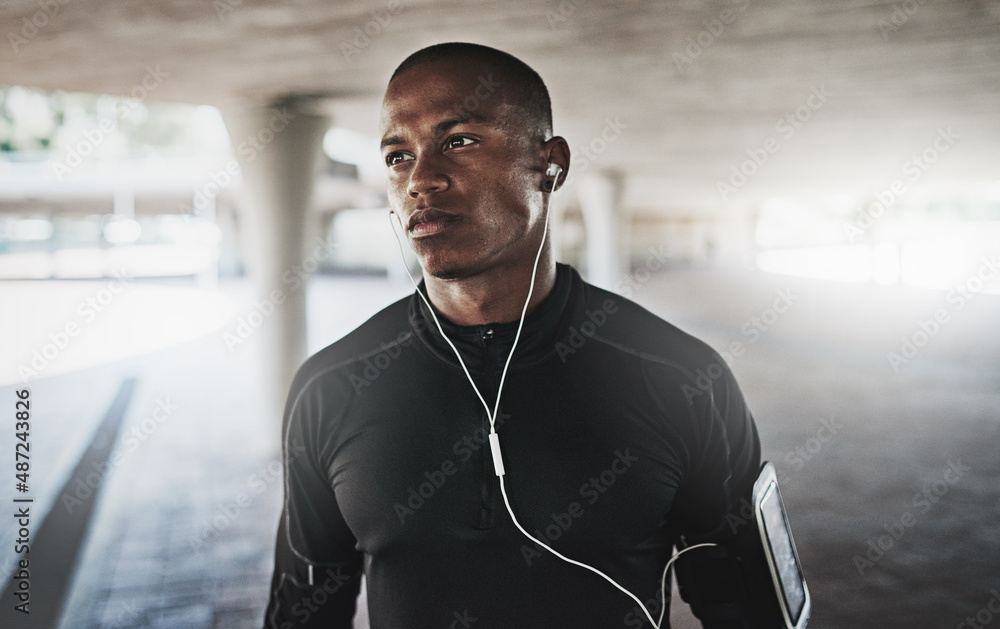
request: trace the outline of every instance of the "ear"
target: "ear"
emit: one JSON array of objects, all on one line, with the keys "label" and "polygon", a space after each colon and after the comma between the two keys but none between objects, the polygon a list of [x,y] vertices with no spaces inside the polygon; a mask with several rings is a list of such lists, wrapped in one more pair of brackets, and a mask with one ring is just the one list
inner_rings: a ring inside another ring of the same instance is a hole
[{"label": "ear", "polygon": [[565,139],[560,136],[555,136],[543,143],[543,153],[545,156],[545,162],[542,169],[543,171],[547,170],[549,163],[561,168],[561,173],[556,177],[546,174],[543,180],[542,189],[548,191],[553,191],[559,189],[564,183],[569,172],[570,164],[570,150],[568,144]]}]

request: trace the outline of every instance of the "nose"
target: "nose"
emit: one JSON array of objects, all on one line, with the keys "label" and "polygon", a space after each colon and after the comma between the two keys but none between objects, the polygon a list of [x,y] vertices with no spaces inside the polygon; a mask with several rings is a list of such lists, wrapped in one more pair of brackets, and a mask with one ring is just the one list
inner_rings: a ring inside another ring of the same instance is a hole
[{"label": "nose", "polygon": [[441,160],[436,158],[437,156],[424,154],[416,158],[413,166],[410,170],[409,180],[407,186],[407,193],[410,197],[415,199],[422,195],[437,193],[447,190],[450,185],[450,180],[442,167]]}]

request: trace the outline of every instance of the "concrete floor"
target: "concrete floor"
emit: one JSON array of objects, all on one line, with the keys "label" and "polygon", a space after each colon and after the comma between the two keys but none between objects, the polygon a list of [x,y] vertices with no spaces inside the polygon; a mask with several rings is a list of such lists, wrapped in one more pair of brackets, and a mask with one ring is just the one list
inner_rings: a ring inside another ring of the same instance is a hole
[{"label": "concrete floor", "polygon": [[[766,457],[777,465],[790,518],[815,605],[811,627],[957,627],[970,619],[985,627],[995,620],[1000,574],[1000,370],[1000,297],[979,294],[959,307],[942,292],[800,280],[753,272],[690,269],[628,278],[637,301],[723,351],[740,341],[744,351],[732,364],[759,425]],[[58,504],[55,492],[125,376],[136,375],[140,380],[121,430],[139,426],[162,399],[177,406],[103,481],[101,499],[75,575],[75,585],[61,624],[63,628],[130,627],[214,628],[259,626],[266,597],[282,482],[274,473],[276,424],[260,414],[252,393],[258,349],[251,341],[230,353],[221,337],[226,328],[207,337],[142,356],[35,381],[38,513]],[[311,349],[318,349],[406,291],[406,286],[371,279],[317,278],[310,286]],[[886,357],[938,310],[945,310],[948,318],[910,360],[894,371]],[[229,286],[239,316],[247,302],[245,285]],[[674,614],[676,628],[693,626],[680,608]],[[782,294],[790,304],[784,313],[769,311]],[[7,549],[11,528],[3,527],[0,542]],[[9,400],[13,387],[3,387],[0,399]],[[0,568],[9,569],[9,552]]]}]

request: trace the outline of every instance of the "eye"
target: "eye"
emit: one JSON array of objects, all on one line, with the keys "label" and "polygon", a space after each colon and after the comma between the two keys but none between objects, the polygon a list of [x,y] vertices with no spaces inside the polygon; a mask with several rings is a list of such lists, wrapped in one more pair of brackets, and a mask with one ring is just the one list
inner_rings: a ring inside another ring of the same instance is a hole
[{"label": "eye", "polygon": [[409,160],[413,159],[412,156],[400,151],[395,151],[386,155],[385,160],[387,166],[393,166]]},{"label": "eye", "polygon": [[452,149],[465,147],[476,143],[475,139],[467,136],[457,135],[446,139],[444,147],[446,149]]}]

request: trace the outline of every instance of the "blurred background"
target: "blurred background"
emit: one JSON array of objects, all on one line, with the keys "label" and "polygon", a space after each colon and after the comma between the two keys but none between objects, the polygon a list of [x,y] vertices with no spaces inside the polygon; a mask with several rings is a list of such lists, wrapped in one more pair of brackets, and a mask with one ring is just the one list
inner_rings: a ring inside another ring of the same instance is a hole
[{"label": "blurred background", "polygon": [[[31,616],[14,612],[18,526],[0,526],[4,627],[256,627],[263,622],[282,487],[278,439],[281,405],[296,365],[412,290],[390,230],[378,141],[378,107],[392,69],[410,53],[434,42],[471,41],[505,49],[538,70],[551,91],[556,133],[567,138],[574,156],[566,186],[553,197],[553,236],[559,259],[710,343],[730,361],[758,422],[767,458],[775,462],[814,603],[812,627],[1000,627],[1000,220],[1000,5],[986,0],[657,2],[594,0],[526,2],[250,0],[174,1],[11,0],[0,4],[0,357],[1,450],[13,468],[15,441],[31,441],[29,477],[8,479],[4,492],[31,505]],[[16,436],[15,401],[27,389],[31,404],[30,435]],[[698,626],[675,601],[674,627]],[[356,627],[368,627],[362,598]]]}]

